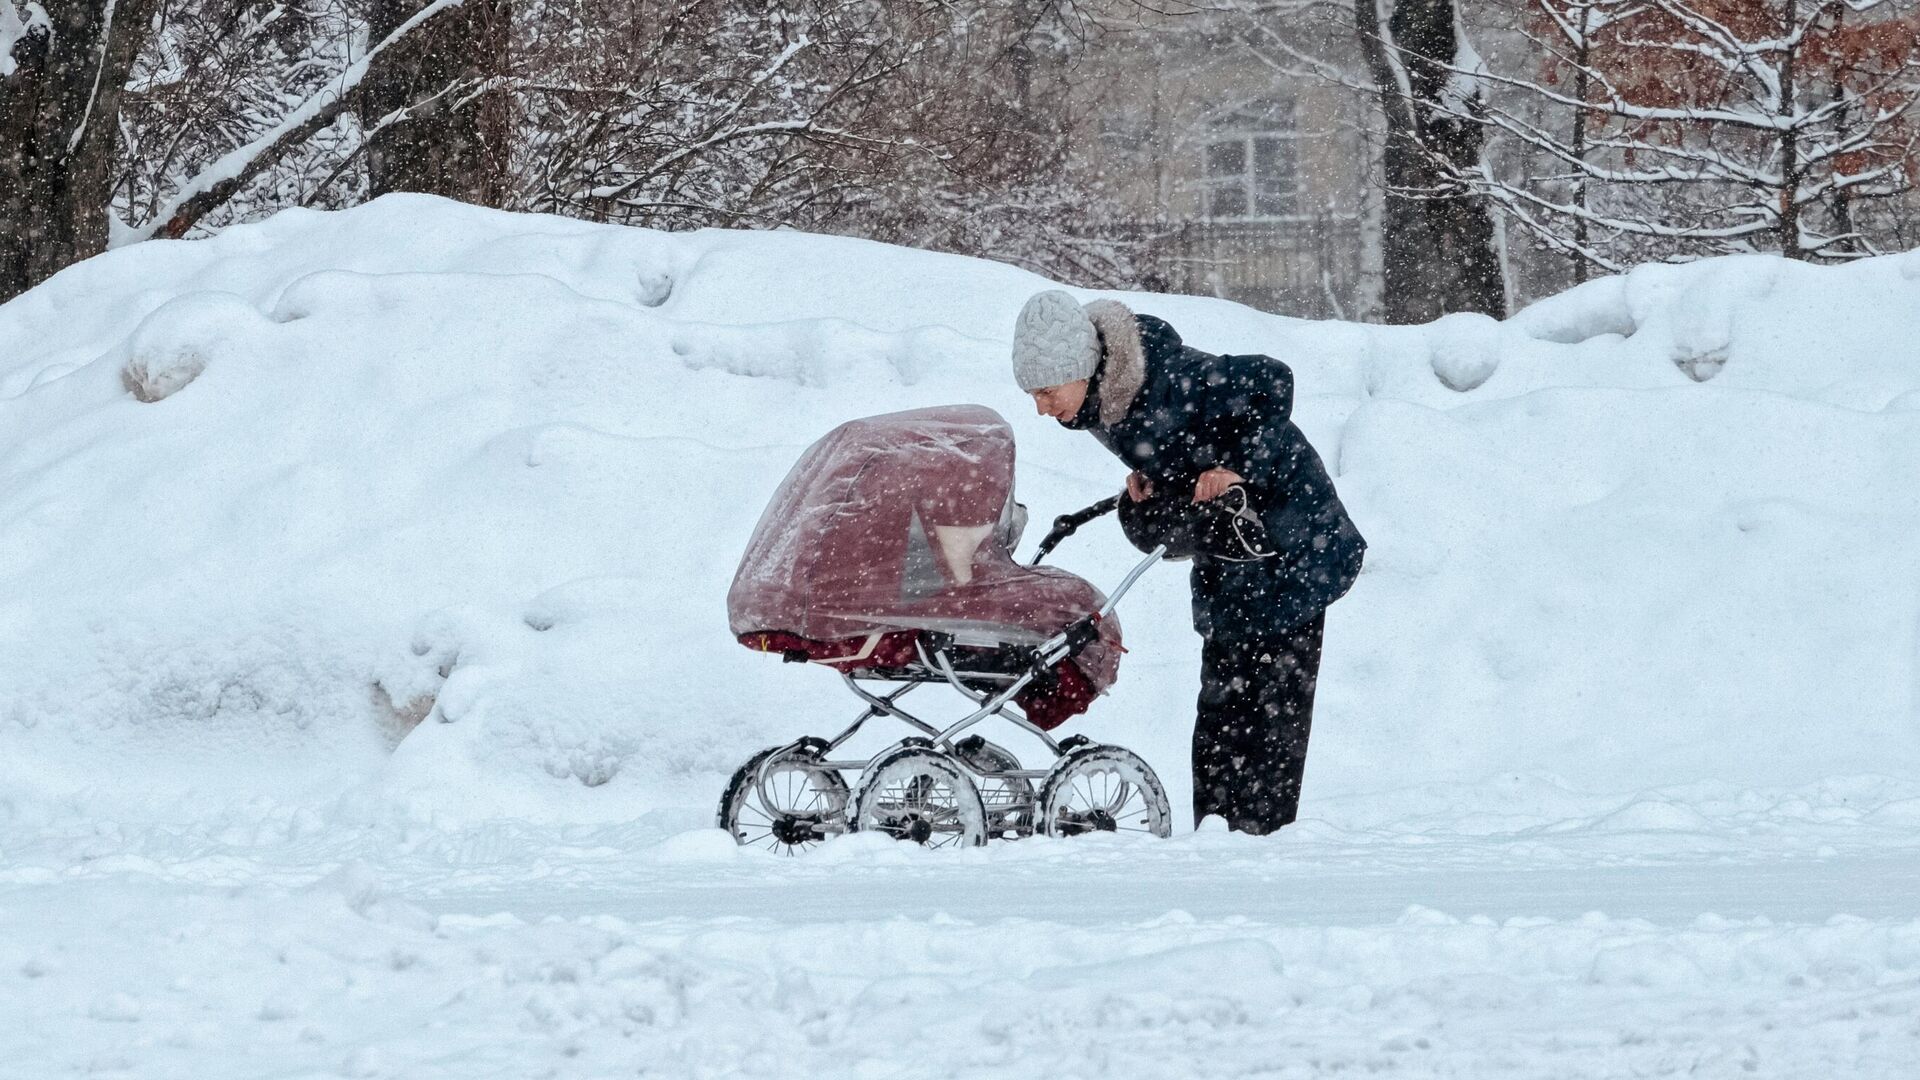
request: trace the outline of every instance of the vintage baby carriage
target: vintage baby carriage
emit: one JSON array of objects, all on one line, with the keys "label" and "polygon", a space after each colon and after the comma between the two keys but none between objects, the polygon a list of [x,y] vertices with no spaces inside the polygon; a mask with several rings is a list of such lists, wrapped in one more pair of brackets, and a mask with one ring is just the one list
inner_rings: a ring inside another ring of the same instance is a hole
[{"label": "vintage baby carriage", "polygon": [[[831,738],[808,736],[757,753],[734,774],[722,797],[718,818],[740,843],[793,854],[843,832],[872,830],[935,847],[975,846],[995,838],[1111,831],[1169,836],[1171,819],[1165,793],[1152,768],[1130,751],[1075,736],[1058,742],[1047,732],[1085,709],[1115,681],[1122,644],[1114,604],[1164,552],[1156,550],[1131,570],[1108,599],[1080,577],[1038,563],[1062,538],[1115,503],[1113,499],[1060,519],[1029,566],[1014,561],[1026,510],[1013,499],[1014,440],[1006,420],[983,406],[951,406],[877,416],[843,424],[807,450],[763,513],[728,593],[730,629],[748,647],[833,669],[866,706],[848,728]],[[944,683],[968,699],[972,711],[943,727],[906,712],[900,700],[928,683]],[[1049,768],[1035,769],[970,729],[996,716],[1035,737],[1054,758]],[[832,756],[871,720],[884,715],[905,723],[914,733],[861,760]]]}]

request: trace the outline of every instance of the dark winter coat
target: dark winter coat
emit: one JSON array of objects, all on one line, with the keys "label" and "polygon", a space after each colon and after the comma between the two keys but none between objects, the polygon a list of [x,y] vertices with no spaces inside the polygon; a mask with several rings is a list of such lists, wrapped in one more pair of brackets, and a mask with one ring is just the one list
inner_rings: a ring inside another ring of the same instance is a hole
[{"label": "dark winter coat", "polygon": [[1160,488],[1191,494],[1200,473],[1222,466],[1242,476],[1279,554],[1264,560],[1237,563],[1197,555],[1192,572],[1194,626],[1203,637],[1224,643],[1274,638],[1315,618],[1352,587],[1367,547],[1339,499],[1322,460],[1291,419],[1293,377],[1285,363],[1259,355],[1213,355],[1184,345],[1170,324],[1151,316],[1135,315],[1114,301],[1099,301],[1088,308],[1102,337],[1103,361],[1076,426],[1084,426],[1125,463]]}]

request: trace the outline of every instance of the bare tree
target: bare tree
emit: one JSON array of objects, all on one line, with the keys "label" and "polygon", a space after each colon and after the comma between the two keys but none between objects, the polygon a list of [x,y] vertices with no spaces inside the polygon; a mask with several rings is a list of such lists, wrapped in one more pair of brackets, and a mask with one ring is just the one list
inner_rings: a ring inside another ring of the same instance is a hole
[{"label": "bare tree", "polygon": [[[365,150],[370,196],[397,191],[423,192],[486,205],[500,205],[507,199],[510,131],[508,77],[513,14],[512,0],[467,0],[459,9],[429,23],[395,47],[389,62],[371,71],[356,104],[361,126],[370,132]],[[372,0],[368,35],[377,41],[396,30],[425,7],[424,0]]]},{"label": "bare tree", "polygon": [[[60,137],[87,151],[60,166],[89,183],[51,182],[33,152],[12,158],[9,260],[44,268],[15,274],[12,292],[109,243],[197,235],[291,205],[343,206],[388,190],[424,190],[487,203],[647,226],[787,226],[845,232],[1008,259],[1092,284],[1130,284],[1125,245],[1077,227],[1101,214],[1100,176],[1077,166],[1063,150],[1074,122],[1059,92],[1089,23],[1071,0],[988,0],[958,7],[943,0],[773,0],[757,5],[692,0],[117,0],[122,30],[83,95],[72,63],[49,54],[83,39],[43,11],[0,0],[9,92],[0,112],[18,131],[39,123],[53,133],[12,140],[26,150]],[[67,82],[33,108],[13,87],[46,83],[53,71]],[[83,241],[65,242],[44,221],[65,215]]]},{"label": "bare tree", "polygon": [[777,18],[749,18],[733,6],[690,0],[660,5],[627,5],[595,0],[551,0],[534,10],[520,32],[519,70],[518,206],[628,224],[666,226],[801,223],[857,188],[860,170],[847,164],[863,154],[882,152],[901,128],[873,110],[882,87],[904,72],[904,47],[894,32],[901,14],[892,11],[879,24],[854,5],[827,0],[780,5]]},{"label": "bare tree", "polygon": [[1505,316],[1507,290],[1495,242],[1494,222],[1484,193],[1465,179],[1483,173],[1484,129],[1476,120],[1486,109],[1484,68],[1465,37],[1453,0],[1354,0],[1354,24],[1386,123],[1383,151],[1385,202],[1383,227],[1384,307],[1388,323],[1421,323],[1450,313],[1469,311]]},{"label": "bare tree", "polygon": [[[122,148],[113,209],[123,223],[166,221],[160,216],[179,187],[232,151],[274,128],[292,105],[333,92],[338,78],[366,48],[364,26],[356,11],[338,0],[165,0],[132,72],[121,105]],[[208,215],[213,222],[250,215],[256,205],[306,204],[314,199],[314,175],[325,177],[331,161],[347,152],[356,135],[349,116],[336,116],[335,123],[265,163],[256,180]]]},{"label": "bare tree", "polygon": [[104,250],[110,237],[106,212],[114,181],[120,98],[136,55],[144,43],[158,0],[49,0],[49,5],[0,0],[0,302],[19,294],[69,264]]},{"label": "bare tree", "polygon": [[1504,92],[1490,109],[1457,111],[1461,119],[1485,123],[1555,165],[1536,177],[1502,178],[1485,173],[1469,180],[1544,244],[1569,255],[1578,266],[1617,270],[1643,259],[1771,249],[1796,259],[1852,257],[1879,249],[1863,225],[1861,208],[1911,191],[1917,173],[1915,107],[1920,101],[1920,19],[1911,0],[1525,0],[1544,62],[1538,74],[1486,78]]},{"label": "bare tree", "polygon": [[[129,239],[144,239],[159,235],[178,239],[271,172],[274,167],[305,149],[312,140],[352,117],[368,86],[370,72],[377,83],[379,72],[405,54],[404,45],[410,35],[429,31],[438,21],[456,16],[464,0],[432,0],[337,70],[327,71],[321,63],[306,65],[325,72],[324,81],[314,89],[296,97],[292,108],[253,116],[241,141],[178,181],[154,214],[129,229]],[[386,125],[403,121],[408,115],[405,109],[381,115],[372,128],[361,131],[361,145]],[[438,97],[447,87],[423,91],[425,97]]]},{"label": "bare tree", "polygon": [[632,7],[596,0],[547,0],[520,31],[525,47],[515,58],[520,134],[516,142],[517,207],[653,227],[785,226],[856,234],[886,241],[995,257],[1092,284],[1130,283],[1126,244],[1076,228],[1103,215],[1098,177],[1069,162],[1065,147],[1075,121],[1064,88],[1080,41],[1097,28],[1066,0],[990,0],[965,6],[922,0],[875,5],[844,0],[789,0],[770,9],[775,17],[746,18],[729,6],[698,2]]},{"label": "bare tree", "polygon": [[[354,140],[340,138],[366,76],[388,60],[397,43],[459,6],[463,0],[436,0],[383,36],[363,45],[364,24],[326,0],[270,4],[249,0],[64,0],[48,9],[0,0],[0,80],[0,146],[0,209],[6,224],[0,251],[0,300],[15,295],[58,270],[109,245],[159,235],[180,236],[259,184],[273,189],[258,201],[271,207],[305,201],[274,174],[292,163],[295,176],[326,171],[328,158],[352,154]],[[115,232],[114,210],[131,219]]]},{"label": "bare tree", "polygon": [[1113,192],[1110,157],[1076,152],[1076,142],[1098,129],[1102,103],[1087,85],[1096,79],[1086,64],[1115,31],[1098,16],[1133,13],[1131,0],[1106,4],[1100,12],[1073,0],[984,0],[948,32],[931,38],[915,67],[929,107],[915,123],[920,151],[896,156],[891,178],[867,209],[882,236],[898,242],[987,256],[1081,284],[1134,287],[1147,280],[1153,236],[1121,227],[1133,214]]}]

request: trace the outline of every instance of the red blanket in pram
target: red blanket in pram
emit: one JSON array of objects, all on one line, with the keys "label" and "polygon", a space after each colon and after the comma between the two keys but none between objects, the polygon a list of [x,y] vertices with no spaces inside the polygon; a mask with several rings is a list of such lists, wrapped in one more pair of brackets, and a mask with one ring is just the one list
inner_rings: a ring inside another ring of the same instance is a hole
[{"label": "red blanket in pram", "polygon": [[[1059,568],[1021,566],[1011,555],[1024,523],[1024,510],[1013,498],[1014,444],[1011,429],[999,414],[980,406],[948,406],[866,418],[841,425],[805,451],[762,514],[727,597],[731,630],[748,647],[820,661],[845,670],[903,668],[916,658],[915,644],[926,633],[944,634],[963,657],[1037,645],[1101,606],[1105,597],[1090,583]],[[1115,680],[1121,648],[1119,624],[1111,615],[1100,623],[1100,638],[1060,667],[1051,683],[1031,686],[1016,700],[1035,724],[1051,728],[1083,710]]]}]

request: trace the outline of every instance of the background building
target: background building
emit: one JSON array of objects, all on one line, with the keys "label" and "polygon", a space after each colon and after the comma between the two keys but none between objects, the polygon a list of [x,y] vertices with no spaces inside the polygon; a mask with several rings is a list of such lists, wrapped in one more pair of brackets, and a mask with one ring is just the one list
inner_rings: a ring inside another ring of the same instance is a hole
[{"label": "background building", "polygon": [[1087,230],[1138,244],[1143,288],[1223,297],[1269,311],[1312,317],[1365,317],[1376,291],[1367,224],[1373,203],[1364,99],[1336,82],[1278,68],[1248,44],[1243,26],[1228,17],[1162,17],[1155,25],[1110,29],[1087,47],[1089,76],[1074,80],[1083,98],[1075,104],[1072,149],[1077,167],[1097,174],[1121,217],[1085,223]]}]

